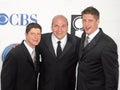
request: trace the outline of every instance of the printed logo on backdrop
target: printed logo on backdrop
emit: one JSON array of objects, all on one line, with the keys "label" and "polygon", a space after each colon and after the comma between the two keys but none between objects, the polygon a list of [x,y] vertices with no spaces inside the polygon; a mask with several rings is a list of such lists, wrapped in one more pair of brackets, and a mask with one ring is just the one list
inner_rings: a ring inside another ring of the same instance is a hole
[{"label": "printed logo on backdrop", "polygon": [[4,51],[3,49],[2,58],[3,63],[4,62],[7,55],[10,51],[10,50],[14,48],[15,45],[18,45],[18,43],[14,43],[12,44],[11,44],[5,47]]},{"label": "printed logo on backdrop", "polygon": [[77,35],[75,36],[81,37],[81,35],[83,32],[82,22],[81,15],[71,15],[71,34],[73,35]]},{"label": "printed logo on backdrop", "polygon": [[37,14],[33,14],[19,13],[14,13],[9,15],[9,14],[4,13],[0,13],[0,25],[7,25],[9,22],[10,25],[17,26],[21,26],[26,25],[31,22],[37,22]]}]

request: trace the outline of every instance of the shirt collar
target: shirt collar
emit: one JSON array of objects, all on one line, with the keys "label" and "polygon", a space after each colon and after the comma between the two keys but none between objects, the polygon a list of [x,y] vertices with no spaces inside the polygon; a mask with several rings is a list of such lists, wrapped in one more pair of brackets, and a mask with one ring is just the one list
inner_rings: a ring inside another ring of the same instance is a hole
[{"label": "shirt collar", "polygon": [[30,54],[32,53],[32,51],[36,48],[31,48],[26,42],[25,40],[24,43]]},{"label": "shirt collar", "polygon": [[95,30],[92,34],[88,35],[87,34],[85,35],[89,37],[89,39],[88,41],[90,42],[97,34],[100,30],[99,29],[98,27],[97,30]]},{"label": "shirt collar", "polygon": [[67,41],[67,35],[63,36],[65,37],[61,39],[62,40],[57,39],[55,35],[53,33],[52,35],[52,39],[57,43],[59,41],[61,41],[61,45]]}]

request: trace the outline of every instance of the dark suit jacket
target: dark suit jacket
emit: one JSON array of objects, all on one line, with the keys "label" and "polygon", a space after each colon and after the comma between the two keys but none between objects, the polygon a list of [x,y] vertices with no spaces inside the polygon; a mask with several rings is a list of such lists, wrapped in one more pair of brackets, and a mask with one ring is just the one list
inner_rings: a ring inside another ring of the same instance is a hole
[{"label": "dark suit jacket", "polygon": [[49,34],[44,34],[42,37],[40,44],[38,47],[38,49],[41,54],[42,59],[41,66],[40,79],[39,90],[75,90],[76,72],[76,68],[77,62],[78,60],[76,54],[77,56],[77,49],[78,51],[77,46],[78,48],[77,43],[79,42],[79,38],[72,36],[68,34],[68,39],[67,44],[66,44],[64,49],[63,52],[59,58],[57,57],[56,57],[53,47],[51,39],[51,34],[53,33],[47,33]]},{"label": "dark suit jacket", "polygon": [[[37,81],[38,67],[35,68],[33,64],[32,59],[27,49],[23,43],[22,41],[22,44],[19,45],[15,48],[10,51],[7,56],[3,64],[1,75],[1,90],[37,90]],[[38,59],[37,57],[37,61],[38,63]]]},{"label": "dark suit jacket", "polygon": [[82,37],[80,50],[79,57],[78,77],[77,90],[117,90],[118,84],[118,61],[117,46],[113,40],[110,37],[103,33],[103,32],[100,28],[100,31],[95,37],[84,49],[83,45],[84,46],[85,33],[83,33]]}]

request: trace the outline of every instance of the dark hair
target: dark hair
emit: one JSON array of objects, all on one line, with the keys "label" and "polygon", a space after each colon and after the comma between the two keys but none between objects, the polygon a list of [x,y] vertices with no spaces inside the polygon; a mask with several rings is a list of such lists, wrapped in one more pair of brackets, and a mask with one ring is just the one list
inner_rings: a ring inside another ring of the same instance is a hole
[{"label": "dark hair", "polygon": [[39,28],[40,30],[41,31],[42,31],[42,27],[37,23],[29,23],[26,28],[26,33],[27,33],[33,28]]},{"label": "dark hair", "polygon": [[90,14],[94,15],[96,19],[99,19],[100,15],[98,10],[92,6],[88,7],[82,11],[81,16],[82,14],[82,18],[84,14]]}]

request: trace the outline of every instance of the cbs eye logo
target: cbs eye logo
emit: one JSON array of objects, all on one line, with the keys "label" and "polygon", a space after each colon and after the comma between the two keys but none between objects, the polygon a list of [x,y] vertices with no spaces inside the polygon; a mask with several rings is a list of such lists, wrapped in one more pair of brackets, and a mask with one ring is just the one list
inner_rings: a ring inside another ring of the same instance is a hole
[{"label": "cbs eye logo", "polygon": [[33,13],[32,14],[20,13],[15,13],[8,15],[4,13],[0,13],[0,25],[6,25],[8,22],[10,25],[17,26],[19,25],[20,26],[26,25],[31,22],[37,22],[37,14]]},{"label": "cbs eye logo", "polygon": [[6,14],[2,13],[0,13],[0,25],[4,25],[7,24],[8,20],[8,16]]}]

